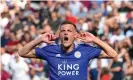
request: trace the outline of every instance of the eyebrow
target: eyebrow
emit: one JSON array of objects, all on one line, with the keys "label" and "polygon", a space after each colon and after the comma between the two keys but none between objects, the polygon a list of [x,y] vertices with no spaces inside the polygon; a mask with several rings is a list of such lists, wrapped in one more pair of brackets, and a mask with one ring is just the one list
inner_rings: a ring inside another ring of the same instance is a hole
[{"label": "eyebrow", "polygon": [[[79,31],[74,25],[75,31],[75,32],[79,33]],[[59,31],[61,31],[61,25],[59,28]]]}]

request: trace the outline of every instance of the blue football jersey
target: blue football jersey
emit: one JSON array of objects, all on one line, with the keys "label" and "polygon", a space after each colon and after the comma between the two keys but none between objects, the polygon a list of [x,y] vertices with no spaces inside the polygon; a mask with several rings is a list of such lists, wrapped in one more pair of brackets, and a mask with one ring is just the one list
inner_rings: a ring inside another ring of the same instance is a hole
[{"label": "blue football jersey", "polygon": [[88,63],[90,60],[99,56],[101,52],[101,49],[93,47],[89,45],[85,44],[81,44],[75,45],[74,49],[70,52],[68,53],[63,51],[63,50],[60,45],[59,45],[53,44],[55,45],[49,45],[42,48],[37,48],[35,49],[36,53],[36,56],[45,60],[48,62],[50,71],[50,80],[87,80],[87,73]]}]

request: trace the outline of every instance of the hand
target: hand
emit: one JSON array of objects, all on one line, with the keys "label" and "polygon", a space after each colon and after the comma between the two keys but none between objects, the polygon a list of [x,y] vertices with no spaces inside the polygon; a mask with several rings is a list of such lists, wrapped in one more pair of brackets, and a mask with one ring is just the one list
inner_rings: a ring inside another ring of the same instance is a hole
[{"label": "hand", "polygon": [[41,36],[41,41],[49,44],[53,43],[53,41],[57,38],[59,37],[55,35],[50,33],[46,33]]},{"label": "hand", "polygon": [[82,39],[80,40],[86,43],[89,43],[94,41],[96,37],[92,34],[88,32],[83,32],[76,36],[76,38]]}]

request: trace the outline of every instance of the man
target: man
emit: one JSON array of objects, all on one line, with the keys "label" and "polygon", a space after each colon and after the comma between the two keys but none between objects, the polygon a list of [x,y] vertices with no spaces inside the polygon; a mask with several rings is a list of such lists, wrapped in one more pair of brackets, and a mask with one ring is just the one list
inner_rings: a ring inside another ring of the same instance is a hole
[{"label": "man", "polygon": [[30,80],[30,78],[28,74],[29,70],[28,64],[23,60],[25,59],[23,59],[18,55],[18,51],[16,50],[15,50],[13,55],[11,59],[10,58],[9,68],[10,66],[10,71],[12,75],[12,80]]},{"label": "man", "polygon": [[[32,41],[26,45],[19,51],[19,55],[23,57],[32,58],[41,58],[48,61],[48,62],[50,69],[50,80],[87,80],[87,69],[89,60],[90,60],[96,57],[102,58],[103,57],[114,58],[117,56],[117,52],[105,43],[90,33],[83,33],[79,36],[77,33],[75,24],[72,23],[68,21],[66,21],[62,23],[60,27],[60,31],[59,36],[60,44],[51,44],[57,37],[58,36],[48,33],[43,34],[41,37],[36,39]],[[100,46],[103,50],[90,46],[87,44],[75,44],[74,42],[76,38],[82,39],[81,40],[82,42],[87,43],[92,42]],[[41,43],[44,42],[51,45],[46,46],[42,48],[34,48],[39,44]],[[33,51],[32,53],[29,51]]]}]

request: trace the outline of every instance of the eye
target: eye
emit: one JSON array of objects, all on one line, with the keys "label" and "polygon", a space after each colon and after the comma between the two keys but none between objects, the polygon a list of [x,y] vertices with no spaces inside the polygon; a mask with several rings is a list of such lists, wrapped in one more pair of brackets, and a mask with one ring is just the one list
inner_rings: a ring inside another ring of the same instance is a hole
[{"label": "eye", "polygon": [[73,32],[70,30],[68,30],[68,32]]},{"label": "eye", "polygon": [[61,30],[61,32],[64,32],[66,30]]}]

